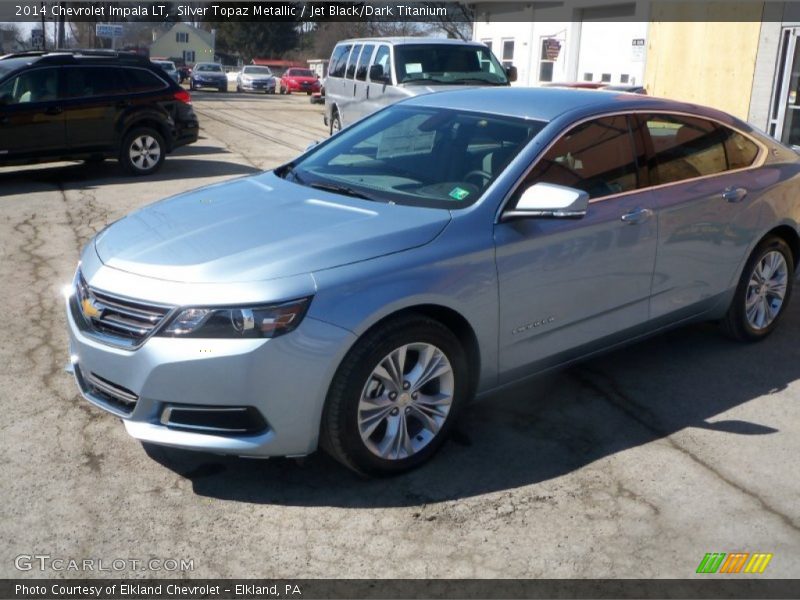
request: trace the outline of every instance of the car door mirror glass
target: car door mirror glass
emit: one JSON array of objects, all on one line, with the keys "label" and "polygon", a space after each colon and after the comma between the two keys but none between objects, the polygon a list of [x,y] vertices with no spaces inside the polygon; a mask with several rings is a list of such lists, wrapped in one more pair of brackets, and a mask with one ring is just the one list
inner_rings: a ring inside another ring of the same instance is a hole
[{"label": "car door mirror glass", "polygon": [[582,218],[587,213],[589,198],[589,194],[582,190],[554,184],[539,182],[525,189],[513,210],[506,211],[503,215],[503,221],[522,218]]}]

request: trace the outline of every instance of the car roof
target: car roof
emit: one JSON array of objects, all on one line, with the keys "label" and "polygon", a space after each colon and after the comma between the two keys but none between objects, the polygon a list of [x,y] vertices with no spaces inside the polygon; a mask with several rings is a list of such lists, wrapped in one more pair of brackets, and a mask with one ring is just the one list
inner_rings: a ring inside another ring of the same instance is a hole
[{"label": "car roof", "polygon": [[35,63],[59,65],[64,64],[102,64],[149,65],[151,61],[148,57],[130,52],[107,50],[82,49],[74,50],[29,51],[1,56],[0,60],[20,59],[31,65]]},{"label": "car roof", "polygon": [[474,41],[466,41],[457,39],[443,38],[409,37],[402,37],[396,36],[394,37],[377,37],[353,38],[340,41],[337,45],[348,43],[384,43],[392,45],[419,44],[444,45],[454,45],[485,46],[483,43]]},{"label": "car roof", "polygon": [[726,113],[707,107],[649,96],[612,91],[549,87],[526,88],[522,87],[493,87],[489,88],[473,88],[451,91],[445,91],[417,96],[404,101],[404,105],[425,106],[495,114],[549,122],[562,117],[578,118],[605,113],[644,110],[679,112],[710,118],[751,130],[750,126]]}]

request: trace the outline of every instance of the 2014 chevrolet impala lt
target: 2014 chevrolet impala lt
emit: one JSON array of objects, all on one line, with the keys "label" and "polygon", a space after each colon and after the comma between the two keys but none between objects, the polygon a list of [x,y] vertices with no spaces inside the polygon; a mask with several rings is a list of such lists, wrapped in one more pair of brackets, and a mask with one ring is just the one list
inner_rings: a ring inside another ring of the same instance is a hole
[{"label": "2014 chevrolet impala lt", "polygon": [[357,123],[273,171],[185,193],[142,209],[105,228],[85,249],[66,303],[76,383],[87,400],[121,417],[129,433],[142,441],[178,447],[253,457],[307,455],[321,445],[342,463],[362,473],[391,473],[417,466],[436,452],[465,402],[519,379],[683,323],[714,319],[735,339],[757,342],[773,332],[789,302],[800,245],[800,162],[792,151],[732,116],[710,109],[624,93],[552,89],[474,89],[428,95],[395,104]]}]

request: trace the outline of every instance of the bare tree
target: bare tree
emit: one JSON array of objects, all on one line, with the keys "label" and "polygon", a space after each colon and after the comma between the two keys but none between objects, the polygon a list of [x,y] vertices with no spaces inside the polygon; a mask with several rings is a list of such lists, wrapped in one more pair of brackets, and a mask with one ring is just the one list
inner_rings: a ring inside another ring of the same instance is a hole
[{"label": "bare tree", "polygon": [[463,2],[430,2],[426,4],[430,7],[440,7],[445,9],[447,15],[438,17],[434,17],[432,23],[446,33],[447,37],[469,41],[472,37],[472,29],[475,18],[475,12],[471,5]]}]

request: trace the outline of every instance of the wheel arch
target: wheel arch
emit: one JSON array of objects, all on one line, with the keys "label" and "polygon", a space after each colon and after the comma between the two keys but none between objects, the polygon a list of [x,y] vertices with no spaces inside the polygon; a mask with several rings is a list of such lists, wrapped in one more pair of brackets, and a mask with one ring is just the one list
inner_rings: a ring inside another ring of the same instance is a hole
[{"label": "wheel arch", "polygon": [[166,125],[153,116],[147,115],[137,119],[133,119],[126,123],[121,133],[119,142],[120,150],[123,143],[128,134],[136,128],[145,127],[153,129],[159,133],[164,140],[167,153],[172,151],[174,142],[172,133]]},{"label": "wheel arch", "polygon": [[800,261],[800,235],[795,228],[787,224],[783,224],[774,228],[768,232],[761,238],[756,246],[762,243],[764,239],[770,236],[775,236],[784,240],[791,250],[795,269],[798,267],[798,261]]},{"label": "wheel arch", "polygon": [[458,339],[465,351],[467,357],[468,365],[470,391],[474,392],[477,388],[481,370],[481,358],[480,347],[477,336],[473,328],[465,317],[453,308],[439,304],[424,303],[404,307],[383,316],[368,326],[358,338],[359,339],[387,322],[404,317],[418,315],[433,319],[448,328]]}]

